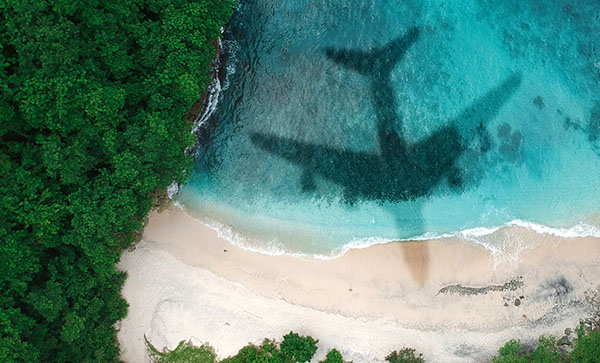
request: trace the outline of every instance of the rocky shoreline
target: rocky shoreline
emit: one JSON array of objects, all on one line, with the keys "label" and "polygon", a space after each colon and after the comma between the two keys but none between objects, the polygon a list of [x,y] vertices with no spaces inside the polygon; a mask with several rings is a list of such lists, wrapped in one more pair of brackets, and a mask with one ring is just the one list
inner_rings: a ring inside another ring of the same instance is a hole
[{"label": "rocky shoreline", "polygon": [[193,123],[192,133],[196,136],[196,143],[186,151],[191,155],[195,154],[203,140],[206,136],[203,132],[204,127],[217,106],[221,91],[221,76],[224,71],[223,66],[226,55],[223,48],[221,39],[213,39],[211,42],[215,50],[215,55],[211,67],[210,73],[212,81],[207,87],[201,95],[199,99],[191,108],[185,118]]}]

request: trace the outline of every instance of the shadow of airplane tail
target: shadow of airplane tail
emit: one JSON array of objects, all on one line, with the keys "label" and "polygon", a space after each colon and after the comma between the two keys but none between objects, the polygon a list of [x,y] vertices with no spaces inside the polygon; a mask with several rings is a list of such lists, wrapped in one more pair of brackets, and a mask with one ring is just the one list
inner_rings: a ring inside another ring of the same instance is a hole
[{"label": "shadow of airplane tail", "polygon": [[386,77],[392,71],[394,67],[403,57],[412,44],[418,40],[420,31],[416,26],[408,30],[404,36],[394,39],[381,48],[376,48],[366,51],[351,49],[338,49],[331,47],[325,48],[325,53],[327,57],[334,62],[359,73],[366,76],[379,77]]}]

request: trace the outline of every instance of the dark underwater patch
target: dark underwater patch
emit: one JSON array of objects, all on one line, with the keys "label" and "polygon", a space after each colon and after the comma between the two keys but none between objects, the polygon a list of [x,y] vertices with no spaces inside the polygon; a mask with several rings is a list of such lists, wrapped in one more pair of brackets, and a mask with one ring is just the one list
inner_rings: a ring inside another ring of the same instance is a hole
[{"label": "dark underwater patch", "polygon": [[501,142],[498,148],[498,152],[506,162],[513,163],[513,164],[522,162],[524,158],[521,151],[521,147],[523,142],[523,134],[518,130],[513,131],[511,126],[507,122],[498,127],[497,132],[498,137],[501,141]]},{"label": "dark underwater patch", "polygon": [[589,135],[588,136],[589,141],[596,147],[598,142],[600,131],[600,101],[597,101],[593,107],[591,111],[588,128]]},{"label": "dark underwater patch", "polygon": [[541,96],[538,96],[534,98],[533,103],[539,110],[542,110],[545,106],[543,99]]},{"label": "dark underwater patch", "polygon": [[580,124],[572,120],[571,119],[570,117],[566,117],[564,120],[563,125],[564,129],[567,130],[573,130],[578,131],[582,129],[582,128]]}]

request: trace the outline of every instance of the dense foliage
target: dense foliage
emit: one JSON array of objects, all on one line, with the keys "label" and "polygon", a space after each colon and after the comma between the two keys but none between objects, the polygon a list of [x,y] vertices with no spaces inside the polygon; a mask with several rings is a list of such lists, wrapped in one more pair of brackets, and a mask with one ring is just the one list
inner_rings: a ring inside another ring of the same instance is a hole
[{"label": "dense foliage", "polygon": [[[309,336],[301,336],[296,333],[291,332],[284,336],[280,344],[272,340],[265,339],[260,346],[249,344],[241,349],[236,355],[220,361],[222,363],[300,363],[309,362],[317,351],[316,343],[319,341]],[[158,363],[166,363],[173,362],[182,363],[186,362],[203,363],[214,363],[218,362],[211,347],[206,345],[199,347],[195,347],[182,341],[174,350],[167,352],[160,352],[146,340],[150,355]],[[328,359],[331,354],[333,360],[326,360],[323,362],[332,363],[344,363],[339,352],[332,350],[328,355]],[[335,360],[338,355],[340,360]]]},{"label": "dense foliage", "polygon": [[[536,346],[523,345],[519,340],[511,340],[498,350],[500,355],[492,358],[492,363],[546,363],[569,362],[600,363],[600,330],[591,330],[582,324],[577,330],[577,337],[568,346],[552,337],[540,337]],[[316,345],[318,341],[309,336],[305,337],[291,332],[285,336],[281,344],[271,340],[266,340],[259,346],[251,344],[244,347],[235,356],[219,361],[223,363],[298,363],[311,361],[317,349]],[[161,354],[151,344],[147,342],[151,355],[157,363],[181,363],[185,362],[214,363],[218,362],[211,347],[207,346],[195,347],[181,342],[175,350]],[[392,363],[425,363],[422,355],[410,347],[392,352],[385,357],[385,361]],[[338,350],[332,349],[320,363],[346,363]],[[188,359],[198,356],[202,359]]]},{"label": "dense foliage", "polygon": [[571,354],[572,360],[576,362],[592,363],[593,362],[597,363],[600,362],[600,330],[590,330],[583,326],[580,326],[577,331],[577,340],[575,341],[574,348]]},{"label": "dense foliage", "polygon": [[291,332],[284,336],[282,342],[278,345],[275,341],[269,340],[265,340],[261,346],[257,346],[250,344],[240,350],[237,355],[223,360],[222,363],[251,363],[255,362],[276,363],[300,363],[309,362],[317,351],[316,343],[319,341],[309,336],[301,336],[296,333]]},{"label": "dense foliage", "polygon": [[125,277],[114,268],[122,250],[131,244],[153,202],[153,196],[174,181],[183,181],[191,160],[183,151],[193,142],[191,121],[183,118],[210,80],[209,71],[215,51],[210,39],[217,38],[232,12],[233,0],[174,0],[72,1],[5,0],[0,3],[0,231],[0,271],[0,361],[58,362],[117,361],[119,350],[112,324],[125,316],[127,307],[119,292]]},{"label": "dense foliage", "polygon": [[327,354],[325,359],[319,362],[320,363],[345,363],[341,354],[338,350],[334,349],[333,349]]},{"label": "dense foliage", "polygon": [[222,360],[221,363],[252,363],[256,362],[267,363],[291,363],[290,359],[286,360],[277,345],[277,343],[271,340],[265,339],[260,346],[249,344],[241,349],[236,355]]},{"label": "dense foliage", "polygon": [[577,337],[575,341],[569,345],[563,345],[559,346],[557,340],[552,337],[540,337],[536,347],[531,347],[523,344],[517,340],[511,340],[499,349],[499,356],[493,357],[493,363],[528,363],[532,362],[539,363],[571,362],[594,363],[600,362],[600,330],[591,330],[582,325],[577,330]]},{"label": "dense foliage", "polygon": [[150,357],[157,363],[215,363],[216,357],[214,350],[210,346],[206,345],[196,347],[191,344],[184,341],[180,342],[174,350],[167,352],[161,352],[149,343],[146,338],[146,343],[148,347]]},{"label": "dense foliage", "polygon": [[425,362],[423,358],[421,353],[416,353],[415,349],[409,348],[403,348],[402,350],[396,351],[391,352],[388,356],[386,356],[385,360],[390,363],[423,363]]},{"label": "dense foliage", "polygon": [[301,337],[296,333],[291,332],[284,336],[280,348],[283,355],[289,357],[294,362],[304,363],[309,362],[317,351],[317,345],[318,341],[309,336],[305,337]]}]

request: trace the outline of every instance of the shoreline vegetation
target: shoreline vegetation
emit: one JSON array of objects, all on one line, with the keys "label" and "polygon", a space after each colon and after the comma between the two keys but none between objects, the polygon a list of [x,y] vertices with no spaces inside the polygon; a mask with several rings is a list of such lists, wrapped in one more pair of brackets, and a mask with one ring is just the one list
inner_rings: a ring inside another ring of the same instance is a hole
[{"label": "shoreline vegetation", "polygon": [[[244,347],[234,356],[219,361],[214,350],[208,343],[196,348],[192,342],[181,341],[174,350],[165,349],[161,352],[145,339],[151,359],[157,363],[183,362],[206,363],[241,363],[250,361],[263,362],[308,362],[313,358],[317,350],[316,343],[312,337],[302,337],[295,333],[290,332],[281,343],[271,340],[265,339],[261,345],[255,345],[251,343]],[[566,328],[564,336],[559,340],[552,336],[542,336],[533,344],[523,344],[518,340],[512,339],[499,349],[498,354],[491,358],[492,363],[565,362],[594,362],[600,355],[600,315],[595,317],[592,327],[581,322],[574,335],[572,328]],[[392,363],[424,363],[423,355],[410,348],[404,348],[392,352],[385,357],[385,362]],[[295,340],[300,340],[300,344],[295,344],[305,352],[305,360],[291,358],[284,348],[280,350],[279,345],[284,346],[291,336]],[[323,359],[317,363],[352,363],[345,360],[337,349],[332,348]]]},{"label": "shoreline vegetation", "polygon": [[[270,256],[244,251],[217,237],[216,232],[177,209],[168,210],[166,190],[171,183],[185,181],[192,161],[185,151],[194,145],[193,123],[203,109],[221,29],[229,20],[236,0],[168,1],[81,4],[64,2],[25,4],[12,0],[0,7],[0,65],[1,165],[0,252],[5,256],[0,271],[0,362],[27,361],[187,361],[188,349],[200,349],[198,361],[231,356],[223,362],[241,362],[265,354],[286,361],[306,361],[307,351],[323,362],[363,361],[418,362],[418,354],[411,348],[395,351],[400,346],[416,347],[427,358],[458,361],[488,360],[502,343],[514,337],[527,341],[572,325],[598,306],[598,239],[543,236],[518,228],[498,232],[538,241],[532,250],[519,252],[518,259],[495,264],[489,251],[457,239],[387,244],[349,252],[338,258],[324,262],[287,256]],[[534,354],[530,347],[511,340],[503,349],[506,354]],[[284,335],[282,344],[263,338]],[[431,251],[424,260],[420,251],[424,245]],[[307,336],[287,334],[290,328]],[[152,346],[175,350],[168,354]],[[150,224],[141,230],[148,215]]]},{"label": "shoreline vegetation", "polygon": [[127,304],[120,294],[126,275],[115,268],[122,252],[132,245],[150,209],[171,183],[185,181],[193,159],[184,151],[194,144],[193,123],[185,116],[210,82],[215,49],[210,40],[220,37],[222,28],[230,19],[236,2],[227,0],[158,0],[117,3],[105,0],[91,3],[65,1],[37,2],[7,1],[0,8],[0,113],[2,117],[0,166],[0,235],[3,260],[0,269],[0,361],[64,362],[118,361],[120,352],[114,325],[126,316]]},{"label": "shoreline vegetation", "polygon": [[[130,305],[130,314],[120,323],[119,340],[125,349],[121,358],[127,361],[141,361],[147,356],[144,334],[155,347],[173,349],[183,340],[191,339],[194,345],[211,344],[218,357],[234,356],[248,341],[258,344],[266,337],[284,336],[291,329],[303,335],[310,335],[320,340],[316,360],[324,359],[330,349],[338,349],[345,360],[360,362],[382,362],[387,353],[405,346],[423,352],[425,360],[462,362],[487,361],[509,340],[519,339],[528,345],[542,335],[562,336],[564,329],[578,327],[579,320],[598,310],[600,267],[597,263],[600,246],[598,238],[566,238],[541,234],[522,228],[507,228],[496,231],[497,237],[518,239],[533,248],[516,253],[513,259],[496,261],[490,252],[470,242],[458,239],[392,243],[351,251],[331,260],[266,255],[241,249],[218,237],[217,232],[178,208],[160,213],[152,212],[141,242],[123,256],[118,268],[129,275],[122,293]],[[417,255],[421,246],[428,246],[428,261],[402,258],[411,251]]]}]

